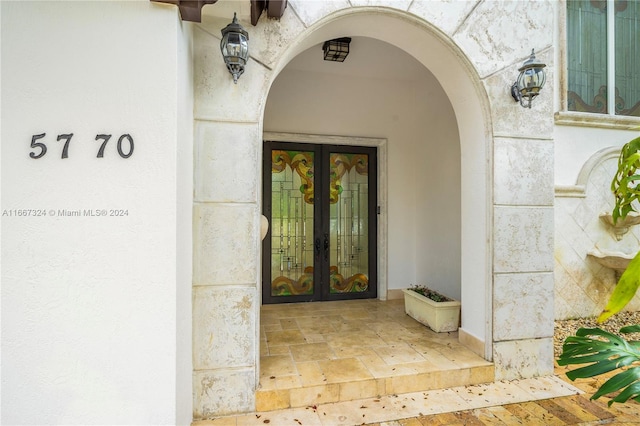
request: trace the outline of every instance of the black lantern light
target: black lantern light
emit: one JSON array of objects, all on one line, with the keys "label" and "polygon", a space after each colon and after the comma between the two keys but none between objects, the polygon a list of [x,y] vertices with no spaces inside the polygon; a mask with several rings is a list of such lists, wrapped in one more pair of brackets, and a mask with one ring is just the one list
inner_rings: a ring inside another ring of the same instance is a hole
[{"label": "black lantern light", "polygon": [[[519,69],[520,73],[516,81],[511,88],[511,94],[515,101],[519,101],[522,107],[531,108],[532,101],[539,93],[545,83],[546,77],[545,68],[546,64],[538,61],[532,48],[532,53]],[[525,98],[527,102],[525,103]]]},{"label": "black lantern light", "polygon": [[234,81],[237,85],[237,80],[243,73],[248,57],[248,32],[238,23],[235,12],[231,23],[221,30],[222,36],[220,47],[224,60],[229,71],[233,76]]},{"label": "black lantern light", "polygon": [[352,38],[346,37],[341,38],[325,41],[323,45],[324,56],[324,60],[328,61],[332,61],[343,62],[349,53],[349,45]]}]

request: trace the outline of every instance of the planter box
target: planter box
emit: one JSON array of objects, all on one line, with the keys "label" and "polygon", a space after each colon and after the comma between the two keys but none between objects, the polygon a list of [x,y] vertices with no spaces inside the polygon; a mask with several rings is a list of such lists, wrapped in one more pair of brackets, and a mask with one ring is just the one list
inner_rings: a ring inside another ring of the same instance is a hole
[{"label": "planter box", "polygon": [[460,301],[436,302],[411,290],[403,289],[405,305],[405,312],[417,321],[427,326],[436,332],[444,332],[457,331],[459,326],[461,305]]}]

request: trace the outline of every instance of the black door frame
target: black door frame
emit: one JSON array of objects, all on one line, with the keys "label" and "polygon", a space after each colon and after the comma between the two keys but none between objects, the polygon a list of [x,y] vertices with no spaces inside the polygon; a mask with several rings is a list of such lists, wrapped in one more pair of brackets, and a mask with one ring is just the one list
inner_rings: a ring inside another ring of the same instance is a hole
[{"label": "black door frame", "polygon": [[[271,296],[271,230],[271,225],[263,241],[262,272],[262,300],[263,304],[376,298],[378,293],[378,256],[377,249],[378,229],[377,216],[378,204],[377,160],[378,150],[375,146],[341,145],[278,141],[265,141],[263,145],[263,214],[272,222],[271,195],[271,175],[272,161],[271,152],[275,149],[297,150],[314,152],[314,157],[316,173],[314,177],[315,194],[320,194],[319,202],[314,202],[314,275],[314,292],[310,295]],[[369,284],[365,292],[330,293],[329,278],[330,256],[328,253],[329,214],[323,214],[323,206],[328,206],[329,195],[328,174],[323,170],[328,168],[330,153],[365,153],[369,156],[368,173],[368,225],[369,245],[368,250]]]}]

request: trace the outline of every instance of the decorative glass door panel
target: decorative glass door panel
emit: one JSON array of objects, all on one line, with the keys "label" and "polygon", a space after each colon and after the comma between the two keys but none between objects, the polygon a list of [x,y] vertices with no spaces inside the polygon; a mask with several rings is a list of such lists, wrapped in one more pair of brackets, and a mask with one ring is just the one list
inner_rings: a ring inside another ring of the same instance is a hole
[{"label": "decorative glass door panel", "polygon": [[330,176],[329,198],[330,244],[330,293],[343,293],[366,292],[369,286],[368,249],[369,232],[368,221],[368,154],[332,153],[329,158]]},{"label": "decorative glass door panel", "polygon": [[263,172],[264,192],[263,196],[264,212],[270,223],[269,231],[263,243],[263,303],[273,303],[377,297],[376,260],[376,239],[377,225],[375,213],[377,198],[375,148],[272,142],[265,142]]},{"label": "decorative glass door panel", "polygon": [[313,295],[314,287],[313,267],[314,217],[314,152],[289,150],[275,150],[271,151],[271,217],[270,221],[271,233],[271,271],[272,283],[270,291],[271,296]]}]

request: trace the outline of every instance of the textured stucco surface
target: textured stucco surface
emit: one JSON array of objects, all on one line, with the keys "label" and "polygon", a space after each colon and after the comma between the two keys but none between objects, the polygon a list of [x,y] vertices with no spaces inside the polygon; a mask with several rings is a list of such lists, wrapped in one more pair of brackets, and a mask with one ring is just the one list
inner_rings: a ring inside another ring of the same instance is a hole
[{"label": "textured stucco surface", "polygon": [[[2,424],[164,424],[189,423],[192,414],[190,345],[192,157],[192,84],[189,28],[182,26],[173,9],[144,2],[2,2],[1,7],[2,91],[2,210],[43,209],[47,216],[2,216]],[[41,159],[29,158],[31,136],[44,133],[48,151]],[[117,141],[121,134],[130,134],[136,148],[128,159],[117,155]],[[56,135],[73,133],[65,159]],[[101,158],[96,158],[100,144],[97,134],[113,134]],[[88,216],[84,210],[106,210],[106,216]],[[66,216],[58,211],[80,211],[80,215]],[[126,215],[110,216],[114,209],[126,211]],[[189,109],[178,112],[187,102]]]}]

